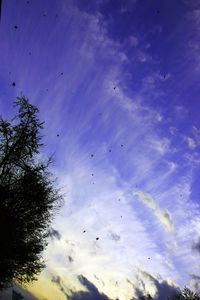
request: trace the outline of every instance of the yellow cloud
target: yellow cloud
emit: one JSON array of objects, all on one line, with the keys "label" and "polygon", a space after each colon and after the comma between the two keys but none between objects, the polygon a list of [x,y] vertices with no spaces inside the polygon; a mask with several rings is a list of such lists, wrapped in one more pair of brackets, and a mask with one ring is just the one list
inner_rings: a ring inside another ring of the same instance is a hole
[{"label": "yellow cloud", "polygon": [[42,276],[40,276],[39,280],[36,281],[26,287],[27,290],[34,295],[37,299],[41,300],[42,299],[54,300],[57,299],[62,300],[66,300],[66,298],[63,293],[59,290],[57,286],[53,284],[52,283],[51,281],[47,279]]},{"label": "yellow cloud", "polygon": [[81,285],[77,279],[76,280],[74,279],[73,281],[73,276],[70,278],[68,277],[61,281],[61,285],[60,286],[51,280],[50,274],[44,274],[47,272],[42,272],[40,276],[39,275],[38,280],[26,286],[25,288],[33,295],[39,300],[43,300],[44,299],[49,300],[53,300],[57,299],[62,300],[66,300],[66,294],[70,296],[70,289],[72,289],[75,291],[85,291],[86,289]]}]

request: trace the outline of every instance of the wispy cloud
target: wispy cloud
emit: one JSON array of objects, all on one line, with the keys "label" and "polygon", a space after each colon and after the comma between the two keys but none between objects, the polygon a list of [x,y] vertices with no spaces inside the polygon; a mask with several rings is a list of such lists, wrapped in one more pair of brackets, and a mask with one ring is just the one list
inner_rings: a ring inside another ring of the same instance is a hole
[{"label": "wispy cloud", "polygon": [[139,191],[132,194],[138,196],[141,201],[148,207],[150,208],[161,223],[163,223],[168,231],[173,231],[173,223],[168,212],[165,210],[160,209],[160,208],[153,198],[148,194],[141,191]]},{"label": "wispy cloud", "polygon": [[[198,255],[192,248],[193,242],[198,239],[199,225],[199,209],[191,197],[191,188],[193,181],[193,168],[199,157],[190,150],[195,150],[199,145],[199,131],[198,126],[191,125],[192,130],[185,133],[181,125],[187,114],[188,109],[176,102],[170,102],[176,92],[168,93],[173,87],[173,70],[161,68],[159,61],[153,54],[151,40],[138,34],[136,29],[125,38],[121,40],[111,34],[108,20],[99,9],[101,0],[92,12],[77,7],[71,0],[61,7],[53,6],[60,16],[55,24],[54,14],[48,28],[42,23],[35,27],[36,14],[29,18],[21,18],[21,26],[25,28],[22,39],[13,48],[4,43],[4,49],[6,53],[12,48],[9,57],[15,56],[14,63],[16,65],[17,93],[20,89],[32,96],[31,100],[40,107],[42,119],[46,120],[45,143],[49,145],[47,152],[55,152],[55,164],[52,168],[58,177],[65,194],[65,204],[55,220],[49,233],[51,239],[45,254],[47,267],[37,282],[30,288],[38,297],[52,299],[66,299],[66,295],[72,299],[95,297],[128,300],[137,295],[150,292],[162,298],[161,290],[171,292],[177,288],[169,280],[183,286],[189,281],[192,270],[198,275],[198,267],[194,262]],[[33,53],[32,60],[21,54],[27,37],[27,31],[33,32],[37,45],[29,41]],[[149,35],[162,35],[162,27],[158,27]],[[118,13],[125,14],[129,11],[126,6],[119,8]],[[2,68],[6,71],[9,59],[4,58]],[[141,264],[146,272],[140,272]],[[45,31],[40,35],[41,26]],[[55,277],[52,283],[52,273]]]}]

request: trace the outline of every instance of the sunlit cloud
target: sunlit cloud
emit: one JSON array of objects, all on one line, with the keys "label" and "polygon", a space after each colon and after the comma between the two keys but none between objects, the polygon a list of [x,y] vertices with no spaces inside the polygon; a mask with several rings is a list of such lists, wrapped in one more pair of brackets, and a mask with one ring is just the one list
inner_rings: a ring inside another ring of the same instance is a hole
[{"label": "sunlit cloud", "polygon": [[138,196],[141,201],[151,209],[160,222],[164,224],[165,225],[167,230],[169,231],[173,231],[173,224],[169,214],[166,210],[161,210],[160,208],[155,201],[149,194],[139,191],[132,194]]}]

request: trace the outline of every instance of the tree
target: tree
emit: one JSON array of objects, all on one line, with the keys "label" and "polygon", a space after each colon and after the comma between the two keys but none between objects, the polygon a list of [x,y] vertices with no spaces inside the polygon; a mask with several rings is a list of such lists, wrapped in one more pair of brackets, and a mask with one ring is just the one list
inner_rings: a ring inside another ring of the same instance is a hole
[{"label": "tree", "polygon": [[200,298],[199,294],[196,294],[198,293],[192,291],[188,288],[185,287],[182,291],[175,296],[174,296],[172,300],[200,300]]},{"label": "tree", "polygon": [[[177,293],[172,297],[170,297],[166,295],[166,300],[200,300],[200,295],[197,293],[190,290],[190,289],[186,287],[182,290],[177,289]],[[149,295],[145,296],[143,296],[139,297],[139,300],[153,300],[153,298]],[[157,296],[155,299],[159,299],[161,298]],[[162,300],[164,300],[163,298]]]},{"label": "tree", "polygon": [[55,183],[49,170],[50,158],[46,161],[42,161],[38,158],[43,145],[41,142],[42,137],[40,133],[43,127],[43,123],[38,120],[38,108],[30,104],[28,99],[21,95],[14,103],[14,106],[18,108],[18,114],[9,122],[0,118],[0,242],[0,289],[10,286],[14,280],[20,283],[35,280],[37,275],[45,265],[42,256],[42,252],[45,248],[47,244],[48,229],[56,210],[61,204],[62,197],[59,193],[58,189],[54,187]]}]

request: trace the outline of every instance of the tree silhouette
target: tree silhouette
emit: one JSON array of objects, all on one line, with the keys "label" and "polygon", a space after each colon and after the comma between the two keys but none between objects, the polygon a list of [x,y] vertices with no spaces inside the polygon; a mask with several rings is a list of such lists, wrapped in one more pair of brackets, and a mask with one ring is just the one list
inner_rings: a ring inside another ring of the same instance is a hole
[{"label": "tree silhouette", "polygon": [[[163,300],[200,300],[200,295],[197,293],[190,290],[190,289],[186,287],[182,290],[177,289],[177,293],[172,297],[170,297],[166,295],[166,297],[167,298],[163,299],[163,296],[162,299]],[[141,296],[140,295],[139,300],[153,300],[153,298],[149,295],[145,296]],[[159,299],[161,298],[157,296],[155,299]]]},{"label": "tree silhouette", "polygon": [[196,294],[198,293],[192,291],[188,288],[185,287],[178,295],[174,296],[171,300],[200,300],[200,298],[199,294]]},{"label": "tree silhouette", "polygon": [[14,106],[18,108],[18,113],[10,122],[0,118],[0,239],[1,243],[0,252],[0,289],[10,286],[13,281],[21,282],[27,282],[36,279],[36,275],[40,272],[45,265],[42,256],[42,252],[47,244],[48,228],[57,208],[60,206],[62,198],[59,194],[59,190],[54,187],[54,181],[51,174],[48,169],[52,159],[40,162],[39,156],[42,145],[41,141],[42,137],[40,132],[43,127],[43,123],[38,120],[38,109],[30,103],[23,95],[14,102]]}]

